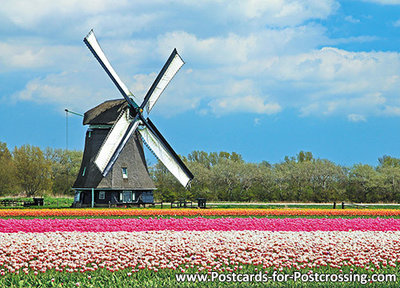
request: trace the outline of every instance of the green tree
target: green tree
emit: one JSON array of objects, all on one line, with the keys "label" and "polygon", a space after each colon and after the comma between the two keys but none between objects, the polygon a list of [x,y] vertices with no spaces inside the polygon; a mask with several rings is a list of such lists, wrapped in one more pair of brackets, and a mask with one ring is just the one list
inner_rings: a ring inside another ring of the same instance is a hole
[{"label": "green tree", "polygon": [[385,180],[382,174],[377,171],[374,167],[366,164],[356,164],[350,169],[349,174],[349,183],[347,191],[348,198],[353,201],[360,202],[375,202],[383,200],[381,192],[384,185]]},{"label": "green tree", "polygon": [[6,195],[11,193],[14,192],[16,187],[15,182],[15,168],[11,153],[10,152],[7,147],[6,143],[0,142],[0,195]]},{"label": "green tree", "polygon": [[238,172],[238,165],[236,165],[227,159],[223,160],[225,161],[219,160],[217,164],[213,166],[212,172],[212,182],[215,186],[214,190],[216,190],[219,200],[228,201],[234,201],[234,189],[238,186],[239,180],[237,176]]},{"label": "green tree", "polygon": [[35,196],[39,192],[45,192],[50,190],[52,182],[51,179],[51,163],[44,156],[42,152],[39,147],[32,146],[28,145],[24,145],[19,148],[15,147],[13,153],[16,172],[16,176],[17,182],[22,189],[28,197]]},{"label": "green tree", "polygon": [[79,172],[81,162],[82,158],[82,152],[80,151],[59,149],[46,148],[44,155],[46,160],[50,161],[51,167],[52,191],[53,195],[64,194],[71,194],[71,188]]},{"label": "green tree", "polygon": [[206,168],[210,169],[213,164],[211,161],[210,156],[207,152],[201,151],[192,151],[188,156],[188,161],[192,163],[197,163],[205,167]]},{"label": "green tree", "polygon": [[335,164],[325,159],[315,159],[310,152],[306,152],[300,151],[297,157],[292,157],[286,156],[283,162],[273,165],[273,178],[275,181],[276,199],[283,201],[305,201],[322,202],[342,199],[347,181],[346,169]]},{"label": "green tree", "polygon": [[380,174],[381,176],[384,180],[383,186],[379,189],[381,201],[388,202],[400,202],[400,167],[394,166],[396,167],[390,166],[385,166],[383,167],[378,167],[377,170]]},{"label": "green tree", "polygon": [[295,199],[294,191],[295,185],[294,178],[292,172],[294,170],[295,160],[289,158],[287,155],[284,162],[278,163],[274,165],[272,171],[275,181],[277,189],[276,192],[278,202],[279,201],[294,201]]},{"label": "green tree", "polygon": [[246,163],[241,160],[232,160],[228,157],[225,156],[220,158],[217,164],[212,169],[212,181],[218,196],[218,200],[231,201],[248,201],[254,198],[252,190],[255,186],[256,177],[258,168],[256,164],[250,163]]},{"label": "green tree", "polygon": [[382,197],[382,201],[389,202],[394,202],[392,201],[400,202],[400,159],[391,157],[391,156],[384,155],[384,156],[378,159],[379,163],[377,170],[381,174],[384,179],[384,186],[381,190]]},{"label": "green tree", "polygon": [[369,165],[357,164],[350,168],[343,167],[325,159],[314,158],[313,153],[301,151],[295,156],[286,156],[282,162],[272,165],[264,160],[261,164],[247,163],[243,160],[241,155],[236,153],[194,151],[184,160],[195,176],[190,192],[186,192],[165,168],[155,168],[158,191],[166,197],[178,198],[182,195],[206,198],[210,200],[237,201],[299,201],[304,202],[311,201],[316,202],[339,201],[371,202],[382,201],[400,201],[400,159],[385,155],[379,159],[379,167],[374,167]]},{"label": "green tree", "polygon": [[192,182],[190,190],[194,198],[205,198],[210,201],[217,200],[217,194],[211,181],[212,172],[211,167],[206,166],[199,162],[191,161],[187,163],[189,169],[195,176]]},{"label": "green tree", "polygon": [[268,162],[264,161],[259,164],[255,164],[257,169],[253,169],[252,174],[253,179],[253,184],[251,190],[253,200],[258,201],[277,201],[278,199],[276,194],[277,190],[276,183],[273,172],[272,167]]},{"label": "green tree", "polygon": [[[163,164],[162,162],[158,161],[150,170],[151,175],[155,182],[157,189],[155,192],[155,198],[162,201],[171,202],[182,198],[189,199],[191,198],[191,192],[183,187],[179,182],[169,171]],[[182,159],[185,161],[187,159]]]},{"label": "green tree", "polygon": [[382,156],[384,157],[378,158],[379,166],[382,167],[400,167],[400,159],[396,158],[386,155]]},{"label": "green tree", "polygon": [[297,156],[297,160],[298,162],[311,161],[313,160],[313,156],[311,152],[308,152],[300,151]]},{"label": "green tree", "polygon": [[325,159],[316,159],[313,163],[312,177],[310,180],[312,188],[313,194],[313,201],[317,202],[336,201],[344,200],[344,195],[346,180],[347,180],[346,169],[337,165],[330,161]]}]

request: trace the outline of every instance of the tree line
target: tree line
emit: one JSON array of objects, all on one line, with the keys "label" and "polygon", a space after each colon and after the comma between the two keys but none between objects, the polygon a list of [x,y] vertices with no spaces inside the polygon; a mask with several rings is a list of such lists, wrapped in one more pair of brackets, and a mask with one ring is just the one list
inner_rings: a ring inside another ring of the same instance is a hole
[{"label": "tree line", "polygon": [[8,149],[6,143],[0,142],[0,196],[21,195],[29,197],[41,195],[73,195],[71,188],[79,171],[80,166],[83,153],[81,151],[47,148],[43,151],[38,147],[27,145],[23,145],[19,147],[15,147],[11,153]]},{"label": "tree line", "polygon": [[[240,154],[224,152],[215,152],[193,151],[186,157],[181,157],[195,177],[189,190],[184,189],[166,168],[159,162],[149,167],[149,171],[155,182],[157,189],[155,193],[156,200],[173,201],[183,198],[188,199],[205,198],[209,201],[237,201],[278,202],[283,201],[316,202],[348,201],[359,202],[400,202],[400,159],[389,156],[384,156],[378,159],[378,165],[356,164],[349,167],[338,165],[326,159],[315,158],[311,152],[300,151],[296,156],[287,156],[280,163],[272,164],[266,161],[259,163],[253,163],[245,162]],[[6,143],[0,142],[0,196],[15,195],[23,194],[29,197],[39,195],[73,195],[72,186],[79,171],[82,155],[81,151],[47,148],[43,151],[38,147],[28,145],[16,146],[12,152],[7,148]]]},{"label": "tree line", "polygon": [[282,162],[274,164],[264,161],[260,163],[246,163],[238,153],[194,151],[184,158],[184,161],[195,176],[190,189],[186,191],[159,162],[153,168],[152,173],[156,181],[158,189],[156,193],[157,197],[165,201],[169,201],[184,198],[188,199],[205,198],[209,201],[239,201],[276,202],[286,201],[313,202],[349,201],[356,202],[400,202],[400,159],[388,156],[384,156],[378,159],[379,164],[375,167],[367,164],[356,164],[350,167],[338,165],[326,159],[315,158],[311,152],[300,151],[295,157],[286,156]]}]

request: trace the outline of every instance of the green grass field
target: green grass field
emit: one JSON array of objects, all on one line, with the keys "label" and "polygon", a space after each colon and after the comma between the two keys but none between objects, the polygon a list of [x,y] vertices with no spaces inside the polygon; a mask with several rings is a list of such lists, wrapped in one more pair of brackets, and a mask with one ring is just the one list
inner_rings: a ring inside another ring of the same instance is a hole
[{"label": "green grass field", "polygon": [[[207,207],[210,208],[226,209],[233,208],[260,209],[271,209],[294,208],[300,208],[307,209],[311,208],[316,209],[333,209],[333,203],[326,203],[322,204],[316,203],[245,203],[247,202],[239,203],[210,203],[207,203]],[[73,197],[58,197],[44,196],[44,206],[39,206],[23,207],[22,205],[16,206],[0,206],[0,209],[5,209],[9,208],[18,209],[25,209],[32,208],[36,209],[53,208],[70,208],[73,202]],[[367,204],[368,209],[400,209],[400,204],[390,204],[379,203],[375,204]],[[8,200],[32,202],[32,198],[22,197],[1,197],[0,202],[3,200]],[[154,208],[161,209],[171,209],[170,203],[164,203],[164,205],[156,204]],[[357,206],[350,207],[347,203],[344,208],[352,208],[365,209],[365,207]],[[341,209],[341,203],[336,203],[336,209]],[[128,209],[140,209],[137,207],[131,207]],[[193,207],[197,207],[195,202],[193,202]],[[98,209],[104,209],[103,207]],[[178,209],[184,209],[183,207]]]},{"label": "green grass field", "polygon": [[36,209],[53,208],[70,208],[73,202],[73,198],[71,197],[53,197],[45,196],[44,199],[44,205],[42,206],[36,206],[24,207],[22,203],[18,203],[18,205],[9,206],[11,205],[5,206],[1,205],[1,201],[5,200],[21,202],[29,202],[33,202],[33,198],[23,197],[1,197],[0,200],[0,209],[7,209],[11,208],[16,209],[27,209],[32,208]]},{"label": "green grass field", "polygon": [[[215,288],[220,287],[399,287],[400,283],[400,274],[397,268],[386,268],[373,273],[386,274],[395,274],[398,280],[393,282],[370,282],[363,284],[359,282],[306,282],[290,280],[286,282],[272,281],[273,270],[269,269],[268,274],[271,278],[266,282],[220,282],[217,277],[214,281],[204,282],[178,282],[175,275],[182,273],[170,270],[162,270],[155,272],[145,269],[131,274],[129,269],[115,272],[111,272],[105,269],[101,269],[94,272],[73,273],[49,271],[35,275],[32,271],[26,275],[22,273],[17,275],[13,274],[9,274],[0,277],[0,287],[23,287],[27,288],[34,287],[117,287],[125,288],[132,287],[211,287]],[[320,268],[312,270],[314,273],[325,274],[349,274],[351,270],[340,272],[336,269],[330,268]],[[236,273],[249,274],[258,274],[260,270],[255,271],[255,266],[245,266],[243,270]],[[369,274],[365,277],[371,277],[372,273],[365,270],[359,269],[350,274]],[[296,270],[285,270],[277,273],[283,275],[283,273],[292,275]],[[196,269],[189,269],[186,273],[197,273]],[[304,270],[301,274],[306,274],[308,270]],[[221,280],[225,277],[220,274]],[[207,278],[211,280],[211,274]]]}]

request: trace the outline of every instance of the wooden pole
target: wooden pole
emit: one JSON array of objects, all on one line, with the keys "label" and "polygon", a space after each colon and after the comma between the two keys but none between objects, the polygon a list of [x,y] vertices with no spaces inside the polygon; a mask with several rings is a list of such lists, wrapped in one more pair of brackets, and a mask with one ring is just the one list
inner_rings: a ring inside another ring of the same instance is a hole
[{"label": "wooden pole", "polygon": [[91,206],[93,209],[94,205],[94,188],[92,188],[92,197]]}]

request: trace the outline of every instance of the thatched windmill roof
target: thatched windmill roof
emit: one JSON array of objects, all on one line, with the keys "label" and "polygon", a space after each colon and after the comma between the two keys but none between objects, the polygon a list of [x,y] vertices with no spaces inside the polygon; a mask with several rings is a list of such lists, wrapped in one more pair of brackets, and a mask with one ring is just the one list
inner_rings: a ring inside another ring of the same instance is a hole
[{"label": "thatched windmill roof", "polygon": [[91,109],[84,113],[83,125],[112,125],[118,117],[122,110],[129,106],[125,99],[118,99],[106,101]]}]

